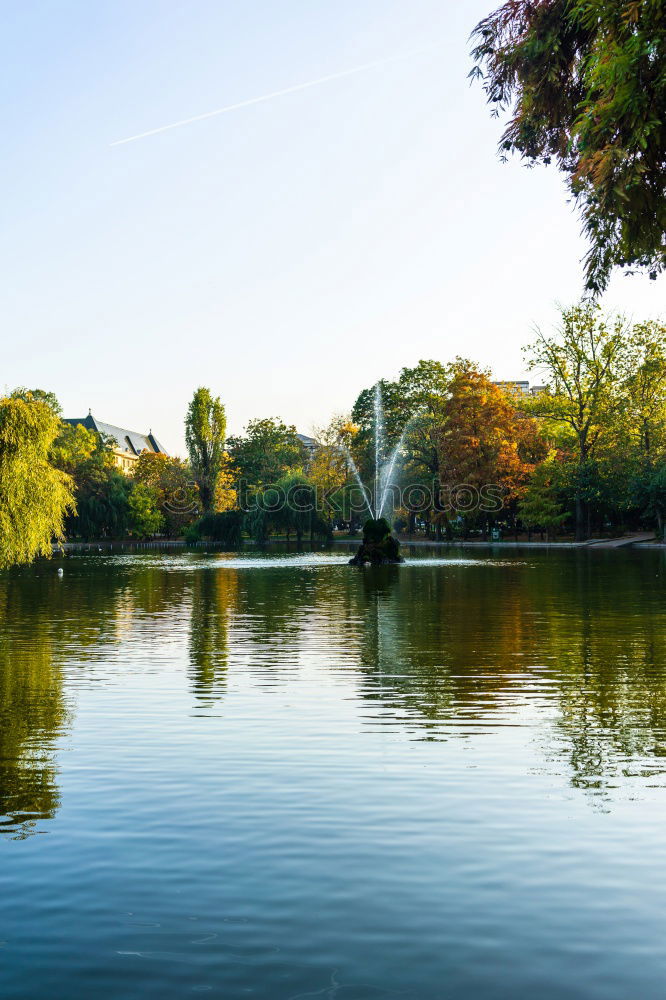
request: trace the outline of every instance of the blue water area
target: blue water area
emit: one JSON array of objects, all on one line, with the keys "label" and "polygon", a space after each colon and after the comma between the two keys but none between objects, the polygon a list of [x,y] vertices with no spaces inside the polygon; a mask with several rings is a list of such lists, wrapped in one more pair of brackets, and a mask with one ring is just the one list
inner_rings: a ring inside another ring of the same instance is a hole
[{"label": "blue water area", "polygon": [[203,992],[222,998],[364,1000],[662,998],[666,979],[666,610],[666,561],[660,552],[526,552],[499,556],[466,550],[434,556],[421,548],[403,566],[351,569],[347,552],[268,555],[154,553],[77,556],[0,576],[0,997],[4,1000],[73,1000],[80,997],[164,1000]]}]

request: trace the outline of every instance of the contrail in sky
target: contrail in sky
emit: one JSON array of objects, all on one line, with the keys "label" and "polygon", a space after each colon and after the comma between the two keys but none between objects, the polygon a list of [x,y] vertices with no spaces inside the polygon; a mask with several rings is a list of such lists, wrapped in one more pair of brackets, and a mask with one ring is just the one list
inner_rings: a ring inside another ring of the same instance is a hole
[{"label": "contrail in sky", "polygon": [[323,84],[335,80],[367,71],[389,63],[414,57],[437,47],[438,43],[413,51],[394,55],[322,77],[229,105],[137,134],[110,143],[111,148],[117,146],[129,143],[154,135],[243,108]]}]

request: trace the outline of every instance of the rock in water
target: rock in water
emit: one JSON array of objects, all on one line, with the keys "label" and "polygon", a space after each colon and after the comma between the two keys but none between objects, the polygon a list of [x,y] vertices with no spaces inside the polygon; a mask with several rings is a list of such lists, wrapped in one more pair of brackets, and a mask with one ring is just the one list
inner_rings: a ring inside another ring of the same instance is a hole
[{"label": "rock in water", "polygon": [[363,541],[354,557],[349,561],[349,565],[362,566],[368,563],[375,565],[393,564],[405,562],[399,553],[399,542],[391,533],[391,528],[385,518],[368,519],[363,526]]}]

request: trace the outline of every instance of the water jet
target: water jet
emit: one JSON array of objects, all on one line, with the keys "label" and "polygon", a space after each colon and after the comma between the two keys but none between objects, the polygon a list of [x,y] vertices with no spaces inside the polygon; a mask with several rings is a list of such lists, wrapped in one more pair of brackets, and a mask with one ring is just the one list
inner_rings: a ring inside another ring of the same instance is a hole
[{"label": "water jet", "polygon": [[362,566],[368,563],[375,565],[404,562],[399,553],[399,542],[391,532],[391,525],[383,515],[397,459],[402,449],[407,431],[413,417],[404,425],[399,440],[392,450],[386,462],[382,463],[383,448],[384,419],[381,383],[375,385],[374,402],[374,495],[371,503],[349,449],[345,448],[350,467],[366,501],[369,517],[363,527],[363,541],[357,553],[350,561],[350,565]]}]

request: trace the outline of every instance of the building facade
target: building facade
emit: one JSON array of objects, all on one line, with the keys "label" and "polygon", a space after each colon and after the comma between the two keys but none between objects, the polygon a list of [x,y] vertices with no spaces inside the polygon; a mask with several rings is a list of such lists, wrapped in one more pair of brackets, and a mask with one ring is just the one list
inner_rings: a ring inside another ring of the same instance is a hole
[{"label": "building facade", "polygon": [[131,475],[140,455],[145,452],[168,455],[166,451],[155,437],[151,431],[146,435],[100,421],[89,412],[86,418],[64,418],[64,422],[75,426],[80,425],[101,435],[109,445],[115,464],[123,473]]},{"label": "building facade", "polygon": [[509,395],[518,396],[533,396],[544,392],[546,387],[542,385],[535,386],[531,386],[528,380],[515,380],[513,381],[495,381],[493,384]]}]

